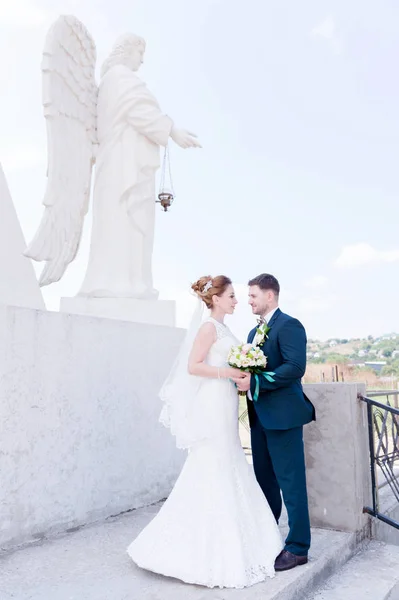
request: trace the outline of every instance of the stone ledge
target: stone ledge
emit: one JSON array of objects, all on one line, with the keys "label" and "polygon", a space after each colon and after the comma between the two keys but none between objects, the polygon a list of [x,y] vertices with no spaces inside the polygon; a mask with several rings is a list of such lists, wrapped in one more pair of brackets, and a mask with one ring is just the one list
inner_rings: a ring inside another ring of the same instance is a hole
[{"label": "stone ledge", "polygon": [[120,321],[128,321],[138,323],[175,327],[176,315],[176,305],[175,301],[169,300],[142,300],[130,298],[96,298],[79,296],[60,298],[60,312],[81,315],[112,319]]},{"label": "stone ledge", "polygon": [[389,600],[399,600],[399,574],[398,570],[399,550],[398,546],[387,545],[381,542],[371,541],[363,551],[358,553],[349,561],[313,595],[305,600]]}]

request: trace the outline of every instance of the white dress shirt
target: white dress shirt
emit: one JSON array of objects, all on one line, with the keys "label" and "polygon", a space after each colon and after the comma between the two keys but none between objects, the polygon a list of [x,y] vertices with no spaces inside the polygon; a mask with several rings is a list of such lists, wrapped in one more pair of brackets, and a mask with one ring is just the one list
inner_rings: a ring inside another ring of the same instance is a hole
[{"label": "white dress shirt", "polygon": [[[275,308],[269,312],[263,317],[267,325],[269,323],[272,317],[276,311],[278,307]],[[249,389],[247,392],[247,398],[252,401],[253,401],[251,392]]]},{"label": "white dress shirt", "polygon": [[272,317],[278,308],[279,307],[276,307],[264,316],[264,319],[267,324],[269,323]]}]

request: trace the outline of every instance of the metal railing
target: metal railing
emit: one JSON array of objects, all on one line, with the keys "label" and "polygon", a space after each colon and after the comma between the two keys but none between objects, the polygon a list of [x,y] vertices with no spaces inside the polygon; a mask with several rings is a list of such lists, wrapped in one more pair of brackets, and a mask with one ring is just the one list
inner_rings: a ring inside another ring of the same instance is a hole
[{"label": "metal railing", "polygon": [[[399,504],[399,409],[397,405],[399,390],[384,390],[368,392],[367,396],[360,395],[359,398],[367,404],[368,434],[369,439],[370,467],[372,490],[372,507],[363,507],[365,512],[394,527],[399,529],[399,523],[380,512],[379,492],[382,487],[389,486],[395,498]],[[385,399],[385,402],[380,402],[374,398]],[[392,401],[396,406],[392,406]]]},{"label": "metal railing", "polygon": [[389,404],[394,406],[394,408],[399,408],[399,390],[392,389],[382,390],[367,390],[367,398],[378,398],[385,399],[381,402],[386,402]]}]

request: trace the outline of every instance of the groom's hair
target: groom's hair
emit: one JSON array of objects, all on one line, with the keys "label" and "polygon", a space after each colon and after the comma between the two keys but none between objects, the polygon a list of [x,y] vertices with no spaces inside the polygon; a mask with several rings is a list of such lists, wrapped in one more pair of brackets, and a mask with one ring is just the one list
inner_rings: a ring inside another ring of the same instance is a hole
[{"label": "groom's hair", "polygon": [[276,296],[279,296],[280,288],[279,282],[273,275],[264,273],[259,275],[248,282],[248,286],[258,286],[262,290],[272,290]]}]

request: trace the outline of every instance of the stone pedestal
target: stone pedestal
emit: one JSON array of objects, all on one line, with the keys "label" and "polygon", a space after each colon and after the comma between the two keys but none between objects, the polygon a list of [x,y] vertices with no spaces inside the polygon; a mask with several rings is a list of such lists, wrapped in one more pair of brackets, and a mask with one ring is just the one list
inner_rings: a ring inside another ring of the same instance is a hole
[{"label": "stone pedestal", "polygon": [[348,383],[338,383],[326,384],[305,384],[304,391],[316,406],[317,421],[304,427],[304,431],[310,516],[312,526],[355,532],[361,531],[367,523],[368,517],[363,512],[363,506],[370,505],[371,499],[370,471],[366,404],[356,398],[358,392],[365,394],[364,384]]},{"label": "stone pedestal", "polygon": [[174,327],[176,318],[176,302],[169,300],[142,300],[127,298],[95,298],[89,297],[77,296],[68,298],[67,297],[61,298],[60,305],[60,312],[89,316],[93,316],[145,324],[160,325]]}]

